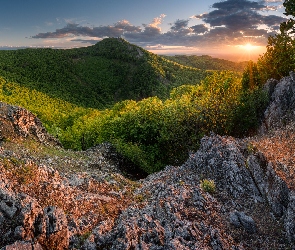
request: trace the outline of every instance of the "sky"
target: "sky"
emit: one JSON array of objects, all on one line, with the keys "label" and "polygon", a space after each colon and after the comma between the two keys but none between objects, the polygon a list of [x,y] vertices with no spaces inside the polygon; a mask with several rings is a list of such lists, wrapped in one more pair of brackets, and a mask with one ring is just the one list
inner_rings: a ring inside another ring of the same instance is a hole
[{"label": "sky", "polygon": [[271,0],[259,1],[247,0],[118,0],[1,0],[0,31],[0,49],[28,47],[41,47],[68,48],[89,46],[107,37],[121,37],[156,54],[164,54],[168,55],[183,54],[209,55],[216,57],[229,59],[237,61],[248,60],[255,60],[259,54],[263,54],[267,43],[267,36],[276,34],[279,28],[279,24],[287,18],[284,14],[283,1]]}]

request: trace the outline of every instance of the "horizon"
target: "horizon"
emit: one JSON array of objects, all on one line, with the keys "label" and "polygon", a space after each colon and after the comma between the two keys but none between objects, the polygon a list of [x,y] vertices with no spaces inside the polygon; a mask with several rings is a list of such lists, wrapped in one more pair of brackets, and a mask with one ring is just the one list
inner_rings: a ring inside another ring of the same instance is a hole
[{"label": "horizon", "polygon": [[271,0],[260,1],[242,0],[227,0],[223,1],[215,0],[201,1],[187,0],[185,4],[175,0],[140,2],[134,0],[115,2],[115,0],[103,1],[86,0],[82,2],[67,0],[62,1],[54,0],[43,2],[39,2],[35,0],[29,0],[25,2],[18,0],[13,0],[2,3],[3,13],[0,17],[0,49],[39,48],[52,48],[65,49],[90,46],[107,37],[121,37],[133,44],[159,55],[205,55],[235,61],[255,60],[266,51],[267,39],[270,35],[274,35],[278,32],[280,23],[287,19],[284,15],[283,1]]},{"label": "horizon", "polygon": [[[222,59],[235,62],[254,61],[256,61],[261,54],[254,54],[249,50],[247,56],[245,53],[238,57],[236,55],[226,54],[210,53],[209,51],[206,55],[206,53],[197,53],[195,52],[191,53],[187,53],[182,51],[176,52],[178,51],[173,51],[166,53],[157,51],[149,50],[148,51],[155,54],[156,54],[160,56],[182,56],[180,55],[189,56],[200,56],[198,57],[205,56],[209,56],[213,58]],[[59,49],[63,50],[70,49],[79,48],[92,46],[96,44],[91,44],[93,45],[89,45],[78,47],[66,48],[51,46],[21,46],[17,47],[7,46],[0,46],[0,51],[3,50],[11,50],[32,49],[44,49],[42,48]]]}]

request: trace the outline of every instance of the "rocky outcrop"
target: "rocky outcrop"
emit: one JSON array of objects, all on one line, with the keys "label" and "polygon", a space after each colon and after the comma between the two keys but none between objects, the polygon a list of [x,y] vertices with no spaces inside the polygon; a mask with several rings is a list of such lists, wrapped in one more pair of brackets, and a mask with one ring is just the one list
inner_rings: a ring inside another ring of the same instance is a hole
[{"label": "rocky outcrop", "polygon": [[270,103],[264,114],[264,119],[263,124],[261,128],[261,132],[265,132],[272,129],[278,128],[284,126],[291,121],[294,121],[295,115],[295,73],[290,71],[290,76],[284,77],[278,82],[275,80],[269,80],[266,85],[266,89],[270,96]]},{"label": "rocky outcrop", "polygon": [[49,135],[39,119],[29,111],[23,108],[6,104],[0,101],[0,140],[19,138],[25,138],[30,137],[35,139],[40,142],[45,143],[56,145],[60,145],[59,141],[50,135]]},{"label": "rocky outcrop", "polygon": [[36,249],[36,245],[32,248],[36,243],[39,249],[42,249],[41,244],[48,249],[68,249],[69,243],[69,235],[66,216],[61,209],[54,207],[48,207],[43,210],[35,199],[21,193],[15,194],[4,187],[0,188],[0,196],[1,200],[0,207],[0,230],[1,234],[0,241],[0,245],[8,245],[3,249]]},{"label": "rocky outcrop", "polygon": [[151,175],[143,181],[141,188],[137,190],[137,196],[140,202],[124,211],[110,230],[106,231],[107,222],[103,222],[92,232],[92,236],[84,244],[83,249],[188,249],[228,249],[235,248],[235,244],[228,233],[223,219],[220,215],[220,205],[215,198],[202,190],[198,184],[200,180],[196,172],[195,166],[189,166],[185,165],[180,167],[168,167],[159,173]]},{"label": "rocky outcrop", "polygon": [[[246,144],[242,141],[238,141],[233,138],[213,135],[202,138],[200,150],[190,155],[189,160],[183,165],[179,167],[170,166],[158,173],[150,175],[142,181],[142,187],[137,190],[136,194],[139,201],[122,213],[114,224],[104,220],[93,230],[91,235],[84,244],[82,249],[231,249],[284,249],[288,244],[282,226],[291,233],[286,224],[281,221],[285,220],[292,221],[287,218],[289,202],[285,200],[285,192],[289,192],[283,181],[275,174],[270,165],[266,168],[266,163],[259,152],[249,151]],[[212,195],[205,191],[200,184],[203,179],[214,180],[217,188]],[[259,171],[260,175],[255,176]]]}]

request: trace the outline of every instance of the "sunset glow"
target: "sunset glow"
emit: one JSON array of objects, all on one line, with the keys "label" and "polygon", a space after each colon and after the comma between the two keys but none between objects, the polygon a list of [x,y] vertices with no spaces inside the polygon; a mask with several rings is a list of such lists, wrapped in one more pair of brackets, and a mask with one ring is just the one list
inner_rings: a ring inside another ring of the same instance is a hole
[{"label": "sunset glow", "polygon": [[284,8],[280,1],[270,0],[266,1],[250,0],[214,0],[202,1],[188,0],[184,2],[176,0],[166,0],[160,1],[156,0],[144,1],[127,0],[118,1],[114,5],[112,1],[98,0],[73,1],[69,0],[57,1],[58,5],[52,4],[52,1],[39,1],[37,5],[30,1],[11,0],[2,2],[1,8],[5,10],[0,17],[0,50],[24,47],[37,47],[72,48],[77,47],[90,46],[107,37],[121,37],[131,43],[158,54],[172,55],[177,54],[188,54],[209,55],[214,57],[231,58],[257,58],[267,43],[268,36],[276,33],[281,22],[285,21]]},{"label": "sunset glow", "polygon": [[248,43],[244,45],[243,44],[244,49],[250,51],[256,48],[254,47],[256,46],[251,45],[253,44]]}]

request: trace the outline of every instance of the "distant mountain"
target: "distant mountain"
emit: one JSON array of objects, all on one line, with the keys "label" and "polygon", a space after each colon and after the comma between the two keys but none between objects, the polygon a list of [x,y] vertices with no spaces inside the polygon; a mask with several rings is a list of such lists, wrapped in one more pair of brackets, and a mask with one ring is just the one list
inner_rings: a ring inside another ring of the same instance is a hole
[{"label": "distant mountain", "polygon": [[184,84],[197,84],[209,74],[209,71],[181,65],[151,53],[120,38],[107,38],[97,43],[96,45],[83,48],[65,50],[51,49],[26,49],[7,51],[4,50],[0,51],[0,76],[4,77],[7,81],[18,83],[19,85],[40,91],[52,97],[61,99],[68,102],[81,106],[103,109],[123,100],[129,99],[138,100],[153,96],[164,98],[168,97],[171,89]]},{"label": "distant mountain", "polygon": [[167,59],[178,63],[187,66],[205,70],[227,70],[239,72],[243,72],[243,71],[246,66],[248,62],[247,61],[239,62],[233,62],[228,60],[216,58],[206,55],[199,56],[195,55],[176,55],[174,56],[165,56],[163,57]]}]

